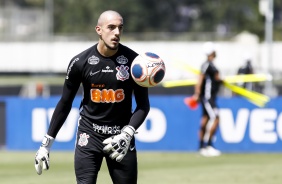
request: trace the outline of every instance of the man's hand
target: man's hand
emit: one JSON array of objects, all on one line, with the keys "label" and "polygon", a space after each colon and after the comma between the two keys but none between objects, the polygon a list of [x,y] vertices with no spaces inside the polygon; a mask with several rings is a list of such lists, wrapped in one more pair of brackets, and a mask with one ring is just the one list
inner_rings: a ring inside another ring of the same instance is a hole
[{"label": "man's hand", "polygon": [[199,94],[195,94],[191,97],[197,102],[199,102]]},{"label": "man's hand", "polygon": [[52,145],[53,141],[54,143],[54,138],[46,134],[39,149],[36,154],[35,159],[35,168],[38,175],[41,175],[42,173],[42,169],[47,170],[49,169],[49,155],[50,149]]},{"label": "man's hand", "polygon": [[135,131],[134,127],[127,125],[122,129],[120,134],[113,136],[104,140],[103,143],[104,144],[106,145],[103,149],[104,152],[108,153],[112,152],[110,155],[111,160],[112,159],[117,159],[115,160],[119,162],[123,159],[127,152],[132,138],[135,132]]}]

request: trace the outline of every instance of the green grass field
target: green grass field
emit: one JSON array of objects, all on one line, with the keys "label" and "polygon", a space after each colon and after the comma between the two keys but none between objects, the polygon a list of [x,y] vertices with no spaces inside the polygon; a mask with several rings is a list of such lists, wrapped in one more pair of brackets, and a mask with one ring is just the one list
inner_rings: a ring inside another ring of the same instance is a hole
[{"label": "green grass field", "polygon": [[[138,184],[282,184],[282,178],[281,169],[282,167],[282,154],[224,154],[219,157],[209,158],[205,158],[195,153],[175,152],[138,152],[139,164],[139,175]],[[50,170],[45,172],[39,176],[36,173],[34,167],[34,158],[35,152],[14,152],[0,151],[0,184],[34,184],[38,183],[43,184],[76,184],[75,179],[73,165],[73,152],[51,152],[51,163]],[[106,167],[103,163],[98,179],[98,184],[112,184]]]}]

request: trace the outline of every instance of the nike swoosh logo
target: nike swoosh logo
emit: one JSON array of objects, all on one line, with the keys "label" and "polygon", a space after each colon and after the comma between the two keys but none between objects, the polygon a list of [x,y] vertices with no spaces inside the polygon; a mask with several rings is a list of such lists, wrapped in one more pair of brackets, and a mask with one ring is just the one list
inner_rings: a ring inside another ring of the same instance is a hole
[{"label": "nike swoosh logo", "polygon": [[130,146],[129,150],[130,148],[130,151],[133,151],[135,148],[135,146]]},{"label": "nike swoosh logo", "polygon": [[92,76],[100,72],[100,69],[99,71],[93,72],[91,70],[90,75],[91,76]]}]

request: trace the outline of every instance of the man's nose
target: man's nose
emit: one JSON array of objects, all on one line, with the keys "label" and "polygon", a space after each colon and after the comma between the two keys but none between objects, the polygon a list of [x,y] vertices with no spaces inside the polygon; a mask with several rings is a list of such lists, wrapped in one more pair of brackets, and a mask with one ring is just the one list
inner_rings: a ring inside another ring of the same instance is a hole
[{"label": "man's nose", "polygon": [[115,35],[120,35],[121,31],[118,27],[114,30]]}]

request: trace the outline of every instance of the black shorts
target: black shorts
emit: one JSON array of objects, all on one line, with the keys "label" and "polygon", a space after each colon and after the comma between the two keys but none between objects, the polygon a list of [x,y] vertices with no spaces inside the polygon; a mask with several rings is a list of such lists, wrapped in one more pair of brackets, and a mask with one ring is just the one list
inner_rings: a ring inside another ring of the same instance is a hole
[{"label": "black shorts", "polygon": [[202,110],[203,110],[202,114],[208,116],[210,120],[211,119],[214,119],[219,116],[218,109],[216,102],[216,99],[214,98],[207,99],[203,98],[201,98]]},{"label": "black shorts", "polygon": [[103,158],[105,158],[110,176],[114,184],[137,184],[137,157],[134,138],[132,139],[131,144],[126,155],[125,156],[122,161],[118,162],[109,158],[109,154],[103,152],[103,147],[106,146],[102,143],[104,140],[113,135],[103,135],[96,132],[92,129],[86,128],[85,129],[78,127],[75,149],[75,161],[74,161],[77,184],[95,184],[97,180],[98,173],[102,164]]}]

